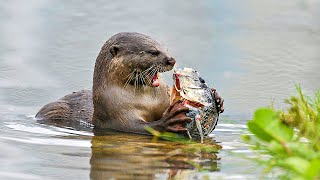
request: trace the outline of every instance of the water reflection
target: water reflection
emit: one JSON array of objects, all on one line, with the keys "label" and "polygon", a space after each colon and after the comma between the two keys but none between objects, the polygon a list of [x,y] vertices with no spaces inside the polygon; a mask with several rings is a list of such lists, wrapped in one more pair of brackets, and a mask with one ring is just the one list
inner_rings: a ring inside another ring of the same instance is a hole
[{"label": "water reflection", "polygon": [[93,136],[91,141],[92,145],[92,155],[90,161],[91,166],[90,179],[105,179],[106,177],[120,179],[154,179],[159,177],[168,179],[172,178],[193,177],[193,173],[197,172],[200,170],[205,170],[210,172],[219,170],[219,164],[218,151],[221,147],[211,138],[206,139],[205,144],[217,153],[208,152],[208,149],[198,149],[197,145],[186,145],[179,143],[158,140],[157,142],[152,142],[152,137],[146,136],[119,133],[107,132],[106,132]]}]

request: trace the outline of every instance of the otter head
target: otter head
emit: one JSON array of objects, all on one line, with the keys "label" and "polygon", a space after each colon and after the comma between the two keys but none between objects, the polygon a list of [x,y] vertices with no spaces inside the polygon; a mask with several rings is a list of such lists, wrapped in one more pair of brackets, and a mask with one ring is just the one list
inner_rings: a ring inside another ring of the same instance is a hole
[{"label": "otter head", "polygon": [[[160,44],[149,37],[145,35],[137,33],[130,33],[126,32],[117,34],[110,38],[103,47],[97,59],[95,71],[97,71],[97,68],[106,68],[107,72],[103,74],[107,80],[106,84],[107,83],[119,83],[124,86],[131,85],[138,87],[144,86],[155,87],[160,85],[159,77],[159,73],[171,70],[175,63],[175,59],[169,55],[166,51]],[[99,61],[104,61],[105,66],[97,67],[99,59],[102,59]],[[104,71],[100,69],[99,71]]]}]

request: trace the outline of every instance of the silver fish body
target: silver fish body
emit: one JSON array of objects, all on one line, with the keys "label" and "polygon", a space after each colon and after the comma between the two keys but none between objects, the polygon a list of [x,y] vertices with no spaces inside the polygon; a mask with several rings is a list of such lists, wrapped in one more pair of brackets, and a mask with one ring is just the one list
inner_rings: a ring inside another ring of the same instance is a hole
[{"label": "silver fish body", "polygon": [[190,138],[200,138],[203,143],[203,136],[208,136],[214,129],[217,124],[219,118],[219,114],[217,106],[214,95],[211,90],[200,76],[199,73],[191,68],[186,68],[182,69],[174,70],[173,81],[174,79],[174,87],[180,95],[184,105],[190,109],[189,113],[187,113],[188,118],[189,116],[193,121],[187,124],[188,134]]}]

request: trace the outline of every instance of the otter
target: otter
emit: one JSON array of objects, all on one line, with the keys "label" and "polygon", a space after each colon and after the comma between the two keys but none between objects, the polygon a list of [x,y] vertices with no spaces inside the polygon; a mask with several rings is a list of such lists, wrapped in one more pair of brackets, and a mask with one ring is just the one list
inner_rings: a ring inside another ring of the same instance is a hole
[{"label": "otter", "polygon": [[[102,47],[95,64],[94,70],[92,91],[88,90],[79,91],[65,96],[57,101],[49,103],[39,110],[36,117],[40,123],[54,124],[60,126],[68,126],[78,129],[84,126],[93,124],[94,129],[107,129],[119,131],[143,134],[150,134],[144,127],[148,126],[158,131],[167,131],[177,133],[181,133],[186,131],[185,124],[192,120],[184,114],[189,110],[178,101],[170,104],[170,99],[168,91],[168,86],[163,83],[161,78],[160,73],[172,70],[176,62],[158,42],[143,34],[131,32],[122,32],[111,37]],[[223,100],[219,94],[214,90],[219,103],[220,111],[223,112]]]}]

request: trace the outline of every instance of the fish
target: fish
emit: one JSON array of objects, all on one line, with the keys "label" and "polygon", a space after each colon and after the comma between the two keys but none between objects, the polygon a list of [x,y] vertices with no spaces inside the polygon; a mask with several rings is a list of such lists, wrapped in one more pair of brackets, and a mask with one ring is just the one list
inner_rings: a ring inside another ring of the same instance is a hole
[{"label": "fish", "polygon": [[182,100],[182,105],[189,108],[189,111],[186,115],[192,119],[192,121],[186,125],[187,130],[187,134],[190,139],[201,139],[202,144],[204,137],[209,135],[215,128],[217,124],[219,117],[219,113],[217,103],[215,99],[215,95],[209,87],[205,81],[196,70],[186,67],[182,69],[174,69],[173,76],[173,87],[171,93],[171,102],[178,100]]}]

